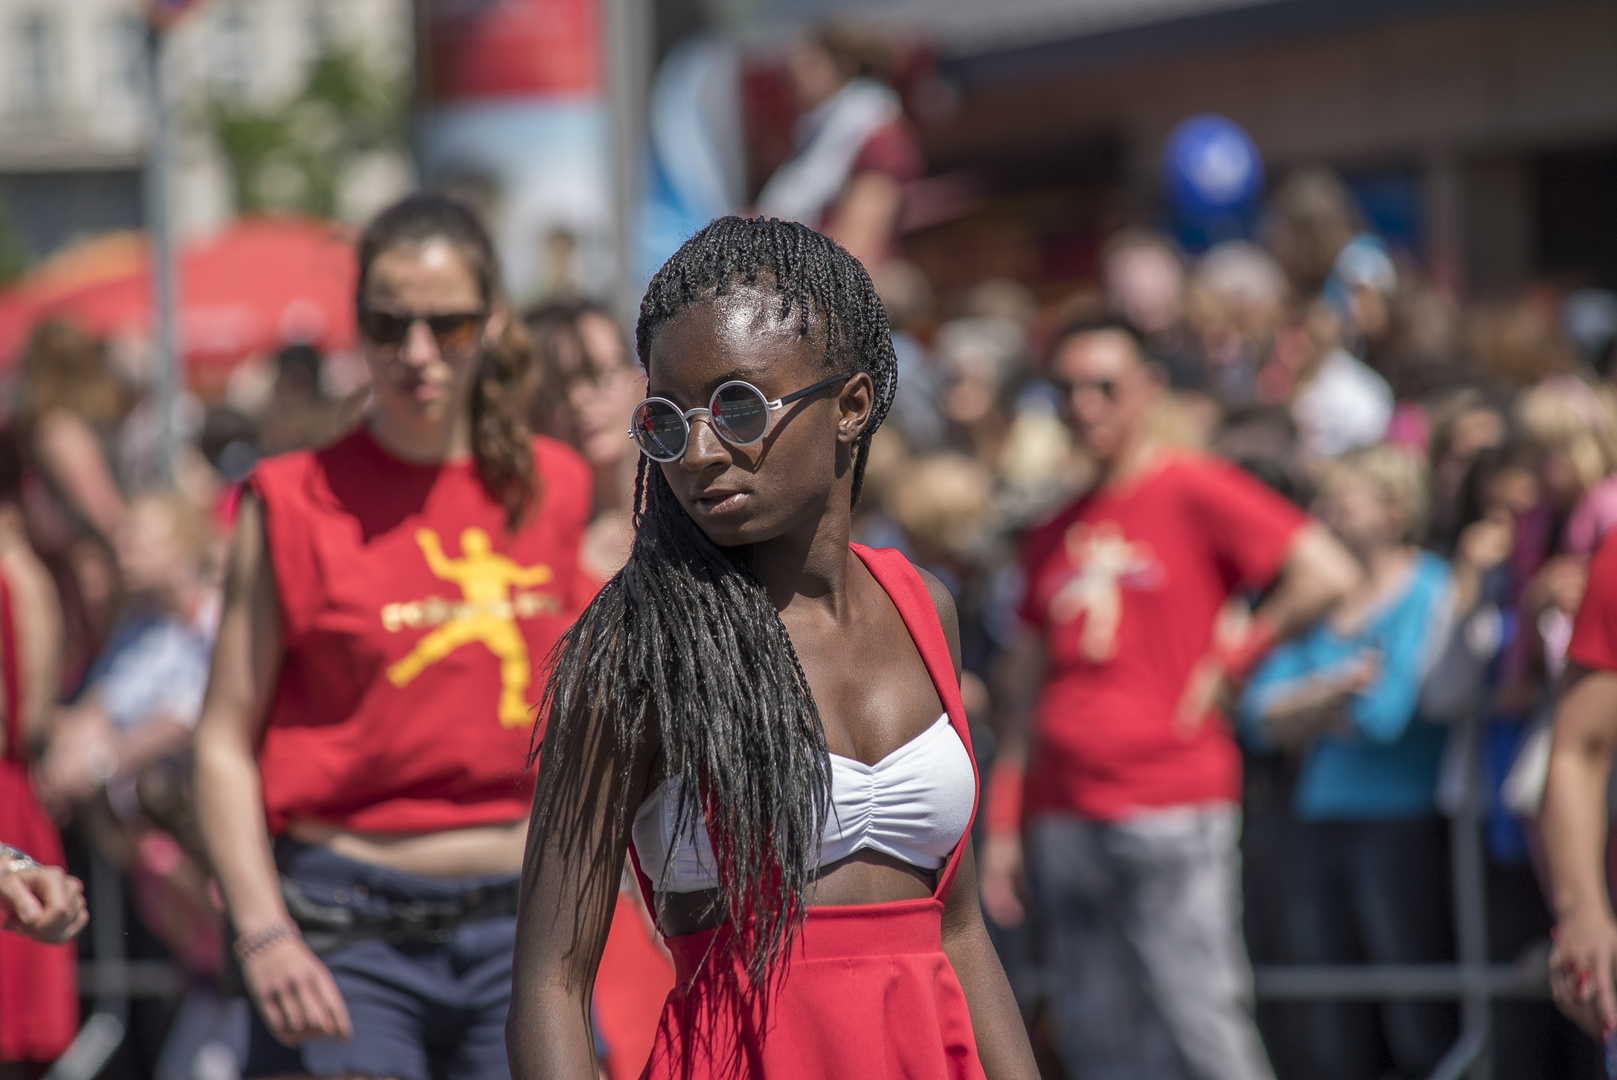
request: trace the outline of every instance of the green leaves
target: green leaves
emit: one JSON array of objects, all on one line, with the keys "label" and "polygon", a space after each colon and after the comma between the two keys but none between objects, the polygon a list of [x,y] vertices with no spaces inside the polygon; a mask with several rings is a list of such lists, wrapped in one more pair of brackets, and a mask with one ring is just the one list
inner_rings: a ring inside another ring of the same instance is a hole
[{"label": "green leaves", "polygon": [[237,208],[240,213],[297,212],[327,217],[337,216],[342,175],[362,156],[376,152],[403,150],[407,126],[409,94],[403,78],[377,70],[353,49],[339,46],[325,48],[309,66],[305,85],[298,95],[279,107],[264,110],[215,97],[206,111],[217,144],[231,166]]}]

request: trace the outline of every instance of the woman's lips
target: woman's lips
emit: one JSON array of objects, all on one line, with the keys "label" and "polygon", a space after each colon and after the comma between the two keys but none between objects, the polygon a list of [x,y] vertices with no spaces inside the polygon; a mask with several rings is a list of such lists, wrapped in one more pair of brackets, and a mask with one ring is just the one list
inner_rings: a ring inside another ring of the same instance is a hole
[{"label": "woman's lips", "polygon": [[745,492],[713,492],[698,495],[694,503],[698,511],[705,516],[720,516],[737,511],[744,503],[747,497]]}]

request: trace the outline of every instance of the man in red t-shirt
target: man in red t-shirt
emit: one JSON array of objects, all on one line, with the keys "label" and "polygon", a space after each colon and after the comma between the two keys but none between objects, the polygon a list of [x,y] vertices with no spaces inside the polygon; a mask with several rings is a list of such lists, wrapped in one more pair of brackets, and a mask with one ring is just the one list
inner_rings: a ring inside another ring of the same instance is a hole
[{"label": "man in red t-shirt", "polygon": [[[1072,430],[1098,466],[1095,486],[1024,541],[1025,596],[1019,612],[1030,632],[1006,657],[998,702],[1002,747],[989,790],[982,879],[984,906],[1002,924],[1021,919],[1021,902],[1013,889],[1026,859],[1028,893],[1049,972],[1056,1048],[1071,1075],[1266,1080],[1273,1075],[1250,1016],[1250,968],[1241,938],[1238,859],[1240,760],[1231,732],[1213,704],[1273,642],[1314,622],[1351,588],[1358,575],[1350,554],[1305,515],[1230,464],[1162,446],[1151,436],[1151,416],[1163,397],[1165,376],[1125,324],[1099,323],[1069,329],[1053,351],[1050,372]],[[1230,600],[1247,590],[1268,592],[1250,617],[1238,617]]]},{"label": "man in red t-shirt", "polygon": [[1586,590],[1575,620],[1554,720],[1554,736],[1540,822],[1549,862],[1557,938],[1550,960],[1551,987],[1559,1007],[1593,1036],[1610,1038],[1617,1029],[1617,991],[1613,991],[1617,962],[1617,930],[1606,878],[1608,817],[1607,788],[1617,750],[1617,535],[1608,535],[1592,558]]}]

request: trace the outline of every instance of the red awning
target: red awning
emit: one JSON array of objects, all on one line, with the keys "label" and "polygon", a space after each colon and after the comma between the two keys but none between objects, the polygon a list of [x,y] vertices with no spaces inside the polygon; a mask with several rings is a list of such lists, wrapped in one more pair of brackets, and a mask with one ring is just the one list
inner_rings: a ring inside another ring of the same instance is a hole
[{"label": "red awning", "polygon": [[[191,380],[217,385],[220,375],[245,357],[274,351],[289,343],[305,342],[327,351],[351,347],[355,341],[354,296],[356,269],[351,229],[315,219],[246,219],[211,237],[184,244],[180,260],[178,340]],[[71,319],[96,337],[151,340],[153,321],[150,259],[144,241],[123,233],[118,247],[102,239],[53,259],[21,283],[0,294],[0,369],[14,365],[33,325],[47,316]]]}]

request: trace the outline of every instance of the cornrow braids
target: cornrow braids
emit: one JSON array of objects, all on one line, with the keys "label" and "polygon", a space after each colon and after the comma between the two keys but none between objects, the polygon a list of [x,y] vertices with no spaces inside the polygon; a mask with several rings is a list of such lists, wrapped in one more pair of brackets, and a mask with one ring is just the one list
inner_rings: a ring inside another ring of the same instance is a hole
[{"label": "cornrow braids", "polygon": [[[707,538],[681,506],[660,469],[641,459],[635,490],[635,538],[630,558],[558,643],[541,713],[547,720],[536,803],[538,828],[566,828],[559,806],[578,803],[585,780],[576,765],[601,736],[620,748],[615,784],[627,791],[635,748],[659,736],[671,793],[678,796],[674,836],[684,837],[704,822],[715,853],[719,883],[715,904],[736,930],[721,947],[743,961],[754,986],[763,988],[805,914],[805,896],[817,874],[823,826],[830,804],[830,764],[820,717],[794,647],[773,602],[750,568],[745,550],[722,548]],[[853,500],[858,498],[871,437],[891,407],[898,376],[885,311],[863,266],[833,241],[795,222],[725,217],[697,232],[654,276],[643,299],[636,337],[638,355],[649,371],[652,343],[665,324],[692,306],[750,288],[779,298],[778,319],[823,346],[826,371],[853,369],[869,374],[877,390],[870,419],[854,448]],[[620,799],[612,826],[625,835],[631,808]]]}]

